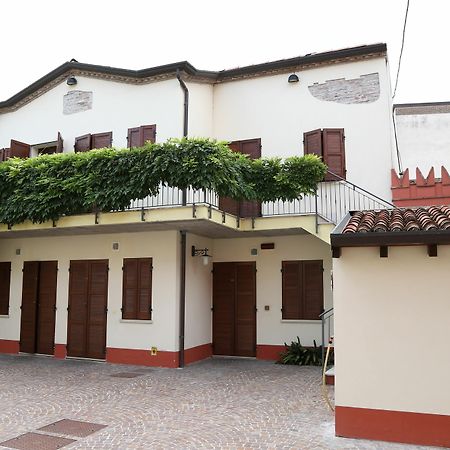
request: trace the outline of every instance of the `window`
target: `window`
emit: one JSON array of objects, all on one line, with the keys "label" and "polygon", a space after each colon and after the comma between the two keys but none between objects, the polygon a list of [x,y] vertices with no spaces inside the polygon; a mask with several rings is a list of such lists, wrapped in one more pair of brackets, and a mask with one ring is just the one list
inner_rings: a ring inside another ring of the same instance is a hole
[{"label": "window", "polygon": [[154,143],[156,138],[156,125],[146,125],[138,127],[128,129],[128,133],[127,138],[129,148],[134,147],[139,147],[144,145],[148,141]]},{"label": "window", "polygon": [[[315,154],[321,157],[324,163],[327,164],[329,171],[345,179],[346,175],[344,139],[344,129],[327,128],[329,129],[319,129],[307,132],[304,133],[304,154]],[[328,173],[325,177],[325,181],[332,181],[340,179]]]},{"label": "window", "polygon": [[122,310],[122,319],[151,320],[152,314],[151,297],[152,299],[152,258],[127,258],[123,260],[123,287]]},{"label": "window", "polygon": [[88,151],[92,149],[104,148],[112,146],[112,132],[104,132],[102,133],[92,134],[88,134],[75,138],[75,152],[83,152]]},{"label": "window", "polygon": [[[257,217],[261,216],[261,203],[257,201],[247,201],[245,200],[239,201],[226,197],[221,197],[219,200],[219,209],[239,217]],[[230,142],[229,146],[233,151],[248,155],[252,159],[257,159],[261,157],[261,138],[251,139]]]},{"label": "window", "polygon": [[0,262],[0,315],[8,315],[9,311],[10,284],[11,266],[11,262]]},{"label": "window", "polygon": [[323,260],[311,260],[309,261],[282,261],[282,319],[289,320],[319,320],[319,316],[323,311]]}]

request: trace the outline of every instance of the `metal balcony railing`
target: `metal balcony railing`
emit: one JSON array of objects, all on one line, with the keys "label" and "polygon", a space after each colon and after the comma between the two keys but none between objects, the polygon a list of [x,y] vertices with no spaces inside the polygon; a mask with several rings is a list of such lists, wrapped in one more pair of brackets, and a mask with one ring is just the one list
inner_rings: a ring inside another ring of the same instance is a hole
[{"label": "metal balcony railing", "polygon": [[[316,227],[320,220],[336,224],[351,210],[359,210],[393,208],[393,204],[342,178],[332,172],[328,172],[336,180],[319,183],[316,194],[306,195],[299,199],[292,201],[284,201],[262,202],[262,216],[297,215],[316,215]],[[183,190],[162,185],[158,195],[145,197],[144,199],[134,200],[127,209],[132,210],[187,205],[204,204],[219,210],[219,197],[213,190],[202,190],[186,189],[185,202],[183,198]]]}]

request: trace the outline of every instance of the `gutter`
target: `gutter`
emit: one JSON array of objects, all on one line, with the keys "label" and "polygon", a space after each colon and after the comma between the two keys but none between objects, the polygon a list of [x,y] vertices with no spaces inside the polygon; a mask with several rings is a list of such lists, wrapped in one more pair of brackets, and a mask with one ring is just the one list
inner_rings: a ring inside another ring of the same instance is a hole
[{"label": "gutter", "polygon": [[[180,244],[180,296],[179,315],[180,313],[179,322],[179,368],[183,368],[185,364],[185,323],[186,301],[186,250],[187,246],[186,242],[187,234],[185,230],[181,230],[180,233],[181,237]],[[189,98],[189,91],[185,83],[181,78],[179,69],[177,68],[176,77],[184,94],[183,134],[183,137],[187,137],[188,133],[188,120]],[[187,202],[187,195],[186,190],[183,190],[182,197],[182,205],[185,206]]]}]

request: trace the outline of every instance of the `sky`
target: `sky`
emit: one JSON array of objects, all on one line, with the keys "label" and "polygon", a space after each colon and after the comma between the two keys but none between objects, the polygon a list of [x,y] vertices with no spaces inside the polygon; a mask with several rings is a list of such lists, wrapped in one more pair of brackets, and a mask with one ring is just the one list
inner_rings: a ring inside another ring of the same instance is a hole
[{"label": "sky", "polygon": [[[7,99],[72,57],[81,62],[132,69],[139,69],[186,60],[199,69],[210,70],[226,69],[330,50],[380,42],[387,42],[392,84],[394,85],[400,51],[403,24],[407,0],[252,0],[74,0],[0,0],[1,36],[0,101]],[[450,64],[448,60],[450,0],[410,0],[404,52],[395,103],[437,101],[450,101]]]}]

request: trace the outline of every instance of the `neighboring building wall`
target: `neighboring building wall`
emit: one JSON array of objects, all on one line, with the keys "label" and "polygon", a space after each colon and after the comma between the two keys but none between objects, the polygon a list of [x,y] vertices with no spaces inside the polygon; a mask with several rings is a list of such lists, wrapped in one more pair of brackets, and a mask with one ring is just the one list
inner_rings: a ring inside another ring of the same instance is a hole
[{"label": "neighboring building wall", "polygon": [[[73,152],[75,137],[90,133],[113,131],[113,146],[119,148],[127,147],[127,129],[141,125],[156,124],[157,142],[162,142],[171,137],[181,137],[183,132],[183,110],[184,96],[177,79],[163,81],[142,85],[134,85],[85,77],[77,76],[78,84],[72,88],[62,83],[33,101],[14,112],[4,114],[0,114],[0,148],[9,147],[11,138],[31,144],[54,141],[59,130],[64,140],[64,152]],[[66,94],[75,91],[92,92],[92,108],[69,114],[63,114],[63,101]],[[206,98],[201,89],[196,89],[193,96],[194,106]],[[192,118],[194,125],[196,120]]]},{"label": "neighboring building wall", "polygon": [[395,116],[399,150],[401,158],[403,172],[408,168],[411,174],[418,168],[425,174],[433,167],[437,177],[441,177],[441,165],[450,169],[450,104],[446,103],[438,103],[433,106],[397,106],[395,110]]},{"label": "neighboring building wall", "polygon": [[448,329],[450,313],[447,283],[450,254],[450,246],[438,246],[438,257],[428,257],[426,246],[410,247],[390,247],[388,258],[379,258],[379,248],[342,248],[342,257],[333,260],[334,288],[336,372],[336,434],[343,436],[395,441],[431,445],[450,446],[450,391],[447,387],[450,362],[448,355]]},{"label": "neighboring building wall", "polygon": [[[74,236],[2,240],[0,247],[0,261],[12,261],[10,310],[9,317],[0,317],[0,341],[19,341],[20,331],[22,288],[22,269],[24,261],[58,260],[57,302],[55,342],[59,356],[65,356],[65,345],[67,341],[67,313],[70,260],[83,259],[109,259],[107,335],[107,360],[113,362],[123,362],[177,367],[178,357],[178,310],[179,306],[178,273],[179,267],[178,250],[179,246],[178,231],[166,231],[164,232],[146,232],[104,235]],[[122,260],[131,257],[153,257],[152,321],[121,320],[122,296]],[[150,347],[157,347],[159,353],[155,356],[150,356]],[[113,242],[119,242],[119,251],[112,250]],[[16,249],[20,249],[20,255],[16,255]]]},{"label": "neighboring building wall", "polygon": [[[205,84],[186,82],[189,92],[189,107],[188,130],[189,137],[213,137],[213,95],[214,87],[209,84]],[[177,87],[181,90],[181,87]]]},{"label": "neighboring building wall", "polygon": [[[314,340],[321,345],[321,324],[319,320],[312,321],[300,320],[282,320],[281,310],[282,306],[282,285],[281,262],[285,260],[315,260],[322,259],[324,268],[323,279],[325,309],[332,307],[331,280],[331,258],[329,246],[320,240],[310,235],[298,235],[296,236],[245,238],[235,239],[218,239],[214,241],[214,262],[221,262],[256,261],[257,272],[256,277],[257,319],[256,325],[257,331],[257,357],[264,359],[278,359],[279,352],[284,350],[284,342],[289,343],[299,337],[303,345],[312,346]],[[276,247],[272,250],[261,250],[260,245],[272,241]],[[254,256],[250,254],[252,249],[257,249],[258,254]],[[265,310],[266,305],[271,309]]]},{"label": "neighboring building wall", "polygon": [[[214,99],[214,137],[227,140],[237,140],[255,138],[262,138],[262,156],[280,156],[284,157],[303,154],[303,133],[320,128],[344,128],[345,136],[345,155],[348,180],[355,183],[387,200],[390,200],[390,175],[392,151],[391,133],[392,127],[389,81],[384,57],[364,61],[319,67],[298,72],[300,82],[288,84],[288,74],[261,77],[224,83],[215,86]],[[345,82],[333,83],[329,80],[343,79],[351,80],[363,78],[372,74],[378,74],[379,98],[374,93],[374,83],[356,84],[353,97],[348,94],[353,85]],[[314,94],[321,84],[333,84],[327,87],[327,100],[317,98]],[[367,176],[376,172],[377,176]]]}]

